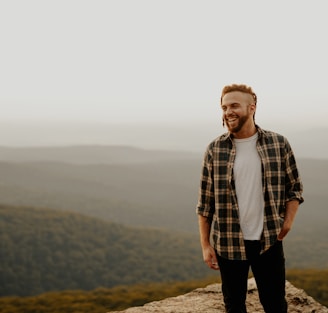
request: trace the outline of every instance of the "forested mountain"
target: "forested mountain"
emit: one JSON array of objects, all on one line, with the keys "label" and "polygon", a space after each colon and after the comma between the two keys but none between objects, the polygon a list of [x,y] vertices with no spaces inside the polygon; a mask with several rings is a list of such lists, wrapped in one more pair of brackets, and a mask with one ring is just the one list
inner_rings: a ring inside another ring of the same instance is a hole
[{"label": "forested mountain", "polygon": [[199,241],[192,235],[172,233],[154,229],[143,229],[127,227],[74,213],[65,212],[48,209],[41,209],[22,207],[10,207],[1,205],[0,210],[0,295],[33,295],[49,291],[75,289],[91,290],[100,287],[110,287],[118,285],[152,282],[184,280],[188,280],[207,276],[209,272],[202,261]]},{"label": "forested mountain", "polygon": [[[194,234],[179,233],[147,228],[143,229],[124,226],[81,215],[77,213],[64,212],[50,209],[39,209],[27,207],[13,207],[2,205],[0,209],[0,296],[9,295],[36,295],[47,291],[76,289],[89,290],[101,287],[108,287],[146,282],[159,282],[196,279],[214,274],[203,264],[198,236]],[[322,260],[325,255],[324,250],[320,255],[312,252],[316,249],[324,246],[319,242],[287,240],[287,245],[289,268],[302,266],[306,267]]]},{"label": "forested mountain", "polygon": [[[46,160],[35,161],[23,162],[25,155],[20,155],[20,160],[0,162],[0,195],[1,211],[5,217],[0,217],[1,257],[6,265],[0,268],[0,278],[11,286],[6,292],[18,288],[20,295],[33,290],[33,294],[55,289],[91,289],[101,286],[107,287],[120,283],[132,283],[141,280],[188,279],[207,275],[201,256],[198,236],[197,217],[195,213],[199,180],[201,157],[194,156],[183,160],[184,155],[165,158],[163,154],[154,153],[152,161],[141,162],[142,158],[133,162],[134,149],[120,150],[117,155],[127,153],[122,162],[116,157],[111,159],[118,164],[97,164],[88,159],[88,165],[83,162],[59,162],[53,153],[54,162]],[[301,205],[293,229],[284,242],[288,268],[328,268],[328,227],[328,213],[326,209],[328,201],[327,160],[305,160],[298,160],[305,187],[305,203]],[[27,277],[31,288],[23,284],[18,277]],[[139,151],[143,156],[148,151]],[[115,255],[124,255],[117,259]],[[108,260],[115,260],[114,265]]]},{"label": "forested mountain", "polygon": [[[195,212],[195,207],[197,200],[201,157],[187,160],[159,160],[147,163],[109,164],[81,164],[38,162],[17,163],[11,162],[0,162],[0,203],[7,204],[50,208],[73,211],[130,226],[155,227],[177,231],[187,231],[197,234],[197,218]],[[301,255],[299,247],[308,254],[310,258],[298,257],[298,262],[289,264],[294,267],[328,267],[328,244],[326,240],[328,236],[328,213],[326,209],[328,184],[327,174],[328,170],[328,160],[320,160],[300,159],[298,161],[304,184],[304,191],[305,202],[301,205],[292,231],[289,235],[286,244],[288,248],[286,252],[294,256]]]}]

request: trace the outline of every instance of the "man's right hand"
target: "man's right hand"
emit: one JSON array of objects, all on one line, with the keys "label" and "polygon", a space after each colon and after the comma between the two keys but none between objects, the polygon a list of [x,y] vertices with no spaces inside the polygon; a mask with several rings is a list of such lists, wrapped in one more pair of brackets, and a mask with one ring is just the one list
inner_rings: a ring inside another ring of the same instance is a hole
[{"label": "man's right hand", "polygon": [[207,217],[200,215],[198,217],[199,225],[200,237],[201,247],[202,245],[203,258],[204,262],[209,266],[209,268],[216,270],[219,270],[218,262],[214,248],[211,246],[209,238],[210,234],[211,226],[211,222]]},{"label": "man's right hand", "polygon": [[204,261],[208,266],[210,268],[214,270],[219,270],[218,262],[217,259],[215,251],[212,246],[209,245],[203,248],[203,257]]}]

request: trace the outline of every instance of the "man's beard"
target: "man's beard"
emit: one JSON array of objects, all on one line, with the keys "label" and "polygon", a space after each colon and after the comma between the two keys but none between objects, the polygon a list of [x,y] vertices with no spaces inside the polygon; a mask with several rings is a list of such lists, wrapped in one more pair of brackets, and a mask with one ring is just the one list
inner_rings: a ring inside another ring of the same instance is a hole
[{"label": "man's beard", "polygon": [[245,116],[237,117],[238,121],[238,124],[235,126],[234,127],[230,126],[228,121],[226,120],[224,121],[228,129],[231,133],[236,133],[240,131],[246,122],[248,118],[248,116],[247,115],[243,115]]}]

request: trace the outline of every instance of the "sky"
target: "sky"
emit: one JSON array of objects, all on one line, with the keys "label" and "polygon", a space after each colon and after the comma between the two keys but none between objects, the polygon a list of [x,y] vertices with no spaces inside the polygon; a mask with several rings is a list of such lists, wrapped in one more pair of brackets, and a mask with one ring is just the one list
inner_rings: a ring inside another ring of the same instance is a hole
[{"label": "sky", "polygon": [[255,0],[251,1],[137,0],[115,0],[99,1],[73,0],[37,1],[1,0],[0,5],[0,34],[1,38],[0,61],[0,145],[25,145],[90,143],[105,144],[139,144],[138,139],[148,133],[148,139],[153,135],[152,142],[159,142],[163,133],[177,129],[194,134],[204,134],[201,140],[223,131],[219,103],[222,86],[233,83],[242,83],[252,86],[258,97],[257,123],[271,129],[285,132],[327,127],[328,99],[327,79],[328,65],[327,59],[328,49],[326,42],[328,23],[325,0],[303,1],[271,1]]}]

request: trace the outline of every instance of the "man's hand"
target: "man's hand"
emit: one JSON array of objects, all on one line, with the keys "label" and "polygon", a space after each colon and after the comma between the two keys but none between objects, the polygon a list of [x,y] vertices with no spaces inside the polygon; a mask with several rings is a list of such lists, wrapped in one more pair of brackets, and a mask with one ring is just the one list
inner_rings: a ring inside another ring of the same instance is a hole
[{"label": "man's hand", "polygon": [[291,200],[286,203],[286,210],[284,222],[281,230],[279,234],[277,239],[280,241],[282,241],[286,236],[291,229],[298,209],[299,203],[299,201],[297,200]]},{"label": "man's hand", "polygon": [[211,221],[206,217],[199,215],[199,224],[200,238],[203,255],[203,259],[206,264],[212,269],[217,270],[219,270],[219,268],[216,255],[214,248],[210,245],[209,234],[210,236]]},{"label": "man's hand", "polygon": [[204,261],[209,267],[210,268],[215,270],[219,270],[218,262],[217,259],[215,251],[212,246],[209,245],[204,248],[203,249],[203,257]]},{"label": "man's hand", "polygon": [[291,229],[291,224],[287,221],[285,220],[283,224],[282,228],[279,234],[277,239],[280,241],[282,241],[286,236]]}]

